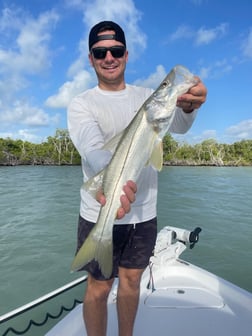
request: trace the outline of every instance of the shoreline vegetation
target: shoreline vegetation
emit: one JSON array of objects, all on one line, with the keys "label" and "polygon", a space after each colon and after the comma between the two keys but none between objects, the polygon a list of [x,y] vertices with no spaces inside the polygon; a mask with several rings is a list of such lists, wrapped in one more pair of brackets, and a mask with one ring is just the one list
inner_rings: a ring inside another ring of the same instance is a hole
[{"label": "shoreline vegetation", "polygon": [[[252,140],[243,140],[230,144],[221,144],[213,139],[204,140],[203,142],[193,145],[185,143],[180,143],[173,139],[171,135],[166,135],[163,140],[164,158],[164,166],[230,166],[234,167],[243,166],[252,166]],[[64,129],[57,129],[55,135],[48,137],[46,141],[39,144],[32,143],[27,141],[0,138],[0,166],[35,165],[54,165],[58,166],[67,165],[80,165],[81,161],[80,156],[74,146],[69,136],[68,130]]]}]

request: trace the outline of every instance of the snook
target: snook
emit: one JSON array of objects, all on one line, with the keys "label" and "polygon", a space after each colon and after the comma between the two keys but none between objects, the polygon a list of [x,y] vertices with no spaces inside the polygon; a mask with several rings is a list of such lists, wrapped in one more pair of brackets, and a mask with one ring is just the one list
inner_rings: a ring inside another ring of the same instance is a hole
[{"label": "snook", "polygon": [[116,143],[116,148],[109,164],[105,169],[92,179],[88,181],[84,187],[95,195],[98,190],[102,190],[106,198],[106,204],[100,210],[97,222],[84,243],[76,255],[71,267],[72,271],[80,269],[94,258],[98,263],[101,271],[106,278],[109,278],[112,272],[112,264],[113,260],[112,253],[113,249],[112,232],[118,208],[120,207],[120,197],[123,193],[122,188],[128,180],[137,181],[142,168],[148,164],[150,164],[159,171],[162,169],[163,161],[162,138],[167,132],[175,114],[177,98],[197,83],[197,79],[183,66],[175,66],[165,78],[156,90],[144,103],[128,126],[122,134],[113,139],[104,147],[113,151]]}]

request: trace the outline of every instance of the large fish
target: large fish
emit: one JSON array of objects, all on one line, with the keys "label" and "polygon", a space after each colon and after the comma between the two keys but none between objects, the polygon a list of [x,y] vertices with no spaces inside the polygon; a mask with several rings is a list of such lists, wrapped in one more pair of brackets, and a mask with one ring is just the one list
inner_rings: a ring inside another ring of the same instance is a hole
[{"label": "large fish", "polygon": [[123,193],[122,188],[129,179],[136,182],[143,167],[150,164],[159,171],[162,169],[163,159],[162,139],[167,132],[175,114],[177,98],[198,82],[196,78],[184,67],[178,65],[172,69],[152,95],[145,101],[123,133],[117,136],[104,146],[104,149],[114,151],[112,158],[107,167],[84,185],[84,188],[89,191],[95,196],[98,190],[102,190],[106,198],[106,204],[100,208],[98,219],[94,227],[73,260],[71,270],[74,271],[81,268],[94,258],[97,261],[102,272],[105,277],[109,278],[112,272],[112,265],[113,259],[112,255],[113,247],[112,237],[113,227],[116,217],[117,211],[120,206],[120,197]]}]

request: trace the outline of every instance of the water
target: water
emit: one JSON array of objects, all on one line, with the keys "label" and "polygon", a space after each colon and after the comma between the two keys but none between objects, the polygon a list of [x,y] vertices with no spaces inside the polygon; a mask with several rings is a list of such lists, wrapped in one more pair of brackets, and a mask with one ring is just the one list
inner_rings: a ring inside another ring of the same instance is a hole
[{"label": "water", "polygon": [[[75,249],[77,221],[79,206],[79,189],[81,182],[81,167],[43,167],[21,166],[19,167],[0,167],[0,315],[5,313],[55,289],[80,276],[80,274],[70,274],[69,270]],[[200,226],[203,230],[198,244],[195,249],[186,251],[182,257],[252,292],[252,247],[251,243],[252,235],[252,168],[180,167],[166,167],[159,175],[159,192],[158,209],[159,227],[166,225],[178,226],[190,229]]]},{"label": "water", "polygon": [[199,226],[203,230],[200,236],[200,241],[194,250],[187,250],[183,256],[186,259],[252,292],[252,211],[251,203],[252,197],[252,168],[212,167],[172,167],[164,170],[160,176],[160,182],[158,208],[159,218],[161,225],[169,225],[183,227],[190,229]]}]

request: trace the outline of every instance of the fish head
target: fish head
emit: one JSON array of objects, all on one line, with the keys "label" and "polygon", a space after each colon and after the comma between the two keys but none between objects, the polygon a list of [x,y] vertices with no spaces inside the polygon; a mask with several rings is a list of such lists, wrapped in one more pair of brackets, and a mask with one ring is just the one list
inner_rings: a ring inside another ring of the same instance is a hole
[{"label": "fish head", "polygon": [[149,98],[145,103],[145,111],[148,123],[151,123],[158,133],[166,133],[171,123],[175,113],[177,100],[179,96],[187,92],[190,88],[198,83],[198,80],[194,76],[188,69],[180,65],[176,65],[164,79],[159,86]]}]

